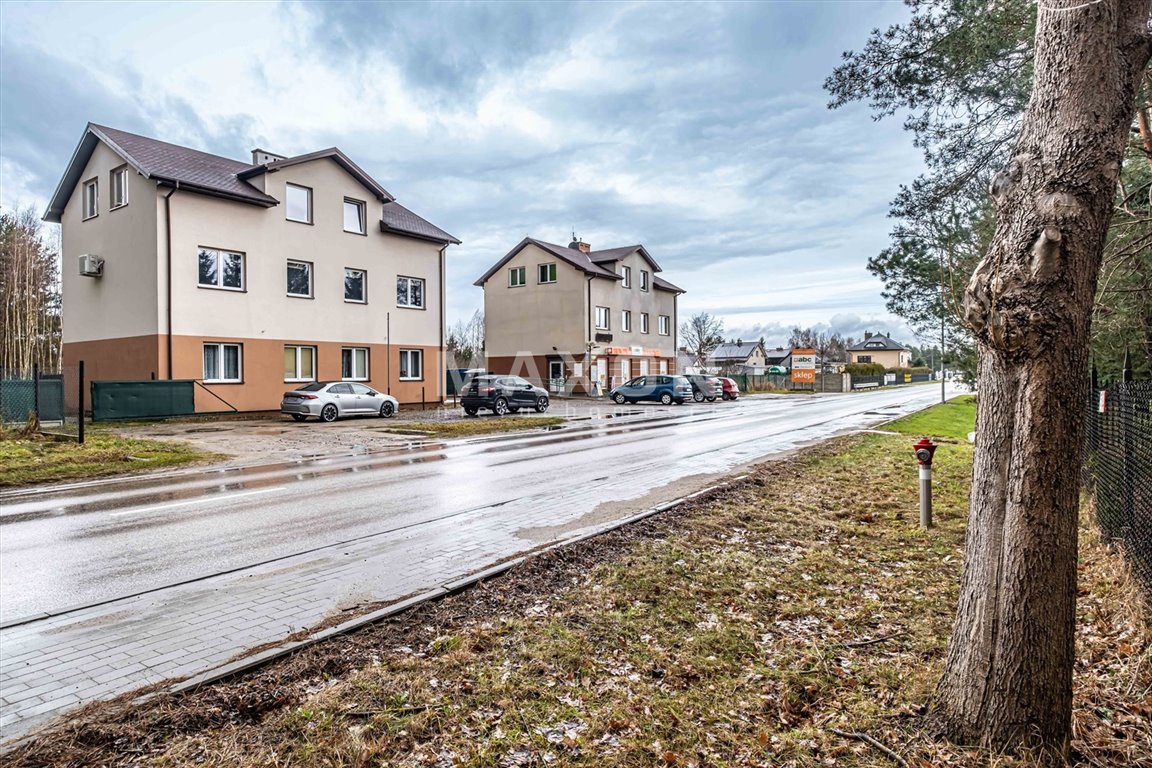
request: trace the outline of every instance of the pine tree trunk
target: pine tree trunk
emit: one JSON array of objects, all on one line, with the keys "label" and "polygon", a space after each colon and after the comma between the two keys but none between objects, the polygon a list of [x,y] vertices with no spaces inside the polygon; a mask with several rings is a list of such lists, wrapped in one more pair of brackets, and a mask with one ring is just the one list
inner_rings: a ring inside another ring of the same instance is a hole
[{"label": "pine tree trunk", "polygon": [[977,441],[961,594],[944,673],[938,688],[938,714],[947,735],[956,740],[1011,750],[1036,745],[1058,755],[1067,755],[1071,724],[1076,582],[1077,519],[1083,416],[1086,400],[1090,314],[1124,148],[1132,121],[1137,82],[1149,60],[1149,0],[1040,0],[1038,11],[1034,86],[1013,159],[993,183],[998,223],[994,242],[976,270],[966,292],[966,318],[977,336],[979,349]]}]

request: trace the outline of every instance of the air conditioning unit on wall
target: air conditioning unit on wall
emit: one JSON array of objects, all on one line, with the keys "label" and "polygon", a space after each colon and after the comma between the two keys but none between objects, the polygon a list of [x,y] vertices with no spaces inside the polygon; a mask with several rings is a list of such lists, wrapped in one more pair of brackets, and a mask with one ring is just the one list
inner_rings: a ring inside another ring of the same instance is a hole
[{"label": "air conditioning unit on wall", "polygon": [[104,259],[98,255],[90,254],[79,255],[79,269],[80,275],[84,276],[101,277],[103,273],[104,263]]}]

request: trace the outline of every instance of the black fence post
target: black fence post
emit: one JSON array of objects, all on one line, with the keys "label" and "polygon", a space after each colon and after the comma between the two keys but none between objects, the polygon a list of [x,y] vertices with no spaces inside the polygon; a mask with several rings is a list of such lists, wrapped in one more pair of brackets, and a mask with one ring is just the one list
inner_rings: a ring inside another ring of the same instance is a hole
[{"label": "black fence post", "polygon": [[38,363],[33,363],[33,398],[34,412],[38,423],[40,419],[40,368]]},{"label": "black fence post", "polygon": [[85,441],[85,424],[84,420],[85,398],[85,365],[83,360],[80,359],[78,369],[78,403],[79,407],[78,416],[78,440],[79,444],[83,445]]}]

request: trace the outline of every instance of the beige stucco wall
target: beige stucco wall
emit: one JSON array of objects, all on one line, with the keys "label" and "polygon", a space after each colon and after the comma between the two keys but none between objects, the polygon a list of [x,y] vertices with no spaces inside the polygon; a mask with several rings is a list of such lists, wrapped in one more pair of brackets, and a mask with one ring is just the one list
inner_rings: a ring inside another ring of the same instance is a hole
[{"label": "beige stucco wall", "polygon": [[[155,334],[161,329],[158,305],[157,229],[155,184],[128,168],[128,205],[110,211],[111,191],[110,171],[124,165],[124,160],[102,143],[98,143],[66,205],[61,218],[62,288],[65,311],[62,318],[63,342],[68,343],[110,338],[137,337]],[[83,220],[83,186],[94,177],[99,181],[98,216]],[[78,257],[82,254],[97,254],[105,260],[104,275],[98,278],[79,275]]]},{"label": "beige stucco wall", "polygon": [[[596,306],[609,307],[611,342],[600,343],[602,347],[640,346],[660,350],[664,356],[673,357],[676,323],[675,294],[650,287],[648,291],[640,291],[640,270],[648,270],[652,281],[655,277],[650,264],[636,252],[617,264],[632,267],[631,288],[624,288],[621,281],[599,278],[591,279],[591,307],[590,311],[586,274],[533,244],[528,244],[484,283],[486,338],[486,352],[489,358],[504,358],[519,355],[548,355],[556,348],[560,352],[583,356],[590,333],[597,333],[595,328],[590,329],[589,312],[594,316]],[[537,266],[546,263],[557,264],[557,283],[542,285],[538,283]],[[523,286],[508,287],[508,270],[526,266],[527,283]],[[632,332],[622,332],[622,310],[632,311]],[[669,335],[659,335],[659,318],[661,314],[669,316]],[[650,315],[649,334],[640,333],[640,315],[644,311]]]},{"label": "beige stucco wall", "polygon": [[[528,244],[484,283],[485,325],[485,350],[488,357],[509,357],[524,353],[550,353],[555,345],[560,352],[583,353],[587,339],[587,305],[584,273],[533,244]],[[543,285],[538,283],[538,265],[556,263],[557,282]],[[526,285],[509,288],[509,270],[521,266],[526,267]]]},{"label": "beige stucco wall", "polygon": [[856,363],[860,362],[860,356],[871,357],[869,362],[878,363],[890,368],[910,367],[910,353],[906,351],[881,349],[879,350],[859,350],[850,352],[850,362]]},{"label": "beige stucco wall", "polygon": [[[293,339],[355,343],[384,343],[439,346],[441,329],[440,246],[434,243],[379,232],[381,203],[330,158],[290,167],[269,175],[264,186],[274,196],[283,200],[286,182],[312,188],[313,224],[285,220],[286,205],[267,208],[241,204],[180,191],[172,198],[173,288],[173,331],[176,335]],[[198,287],[198,253],[201,246],[244,253],[245,257],[244,292]],[[290,259],[313,263],[313,299],[287,296],[285,272]],[[418,309],[396,306],[396,280],[399,275],[425,280],[425,308]],[[343,202],[345,196],[366,202],[367,235],[343,232]],[[345,267],[367,271],[367,304],[345,302],[343,289]]]}]

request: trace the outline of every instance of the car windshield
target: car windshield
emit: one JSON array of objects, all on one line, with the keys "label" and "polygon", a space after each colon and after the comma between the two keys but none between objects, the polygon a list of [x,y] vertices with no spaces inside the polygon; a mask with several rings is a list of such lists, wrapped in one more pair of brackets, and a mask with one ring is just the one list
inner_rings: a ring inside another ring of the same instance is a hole
[{"label": "car windshield", "polygon": [[313,382],[306,385],[296,388],[296,391],[311,392],[322,390],[328,384],[324,382]]}]

